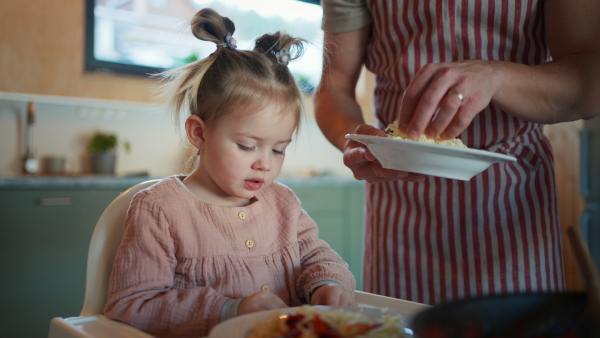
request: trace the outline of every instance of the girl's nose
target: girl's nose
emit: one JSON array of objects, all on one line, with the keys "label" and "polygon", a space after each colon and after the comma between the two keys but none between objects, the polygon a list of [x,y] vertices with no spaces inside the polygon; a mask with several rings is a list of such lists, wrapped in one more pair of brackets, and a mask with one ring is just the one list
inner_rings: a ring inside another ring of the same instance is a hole
[{"label": "girl's nose", "polygon": [[269,171],[271,167],[271,158],[270,154],[263,154],[260,158],[255,161],[252,168],[256,170]]}]

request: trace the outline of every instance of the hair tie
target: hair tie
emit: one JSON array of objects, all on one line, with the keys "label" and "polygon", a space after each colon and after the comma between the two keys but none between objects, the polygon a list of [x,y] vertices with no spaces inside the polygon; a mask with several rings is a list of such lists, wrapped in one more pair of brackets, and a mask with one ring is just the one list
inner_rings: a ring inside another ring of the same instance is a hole
[{"label": "hair tie", "polygon": [[280,51],[272,53],[276,56],[277,60],[277,62],[281,65],[287,66],[288,65],[291,58],[291,56],[285,49],[281,49]]},{"label": "hair tie", "polygon": [[237,47],[237,41],[233,38],[231,33],[228,32],[224,38],[225,42],[220,44],[217,44],[217,46],[227,47],[232,49],[236,49]]}]

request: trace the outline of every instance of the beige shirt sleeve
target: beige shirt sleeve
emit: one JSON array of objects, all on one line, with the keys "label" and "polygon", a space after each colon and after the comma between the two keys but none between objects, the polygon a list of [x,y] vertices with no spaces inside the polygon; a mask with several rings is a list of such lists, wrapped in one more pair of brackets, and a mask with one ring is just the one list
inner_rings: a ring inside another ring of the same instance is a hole
[{"label": "beige shirt sleeve", "polygon": [[358,29],[368,25],[372,22],[371,14],[368,8],[365,0],[322,0],[323,14],[323,21],[322,28],[325,32],[332,33],[339,33],[346,32]]}]

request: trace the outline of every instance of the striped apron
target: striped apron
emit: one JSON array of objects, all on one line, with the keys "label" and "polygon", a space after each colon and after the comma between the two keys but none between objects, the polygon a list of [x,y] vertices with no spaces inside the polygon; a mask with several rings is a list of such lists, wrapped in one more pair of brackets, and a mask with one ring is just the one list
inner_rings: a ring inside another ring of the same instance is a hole
[{"label": "striped apron", "polygon": [[[549,142],[543,135],[542,125],[521,120],[491,105],[478,115],[460,137],[468,147],[514,155],[518,162],[496,164],[467,182],[428,176],[425,182],[411,182],[366,183],[366,216],[363,280],[365,291],[418,302],[430,304],[471,296],[509,292],[564,291],[562,250],[552,152]],[[384,128],[397,117],[402,92],[416,72],[426,63],[455,61],[467,59],[502,60],[528,64],[539,64],[549,60],[549,50],[544,38],[542,1],[474,0],[367,0],[373,19],[373,35],[369,43],[366,67],[376,74],[375,110],[380,128]]]}]

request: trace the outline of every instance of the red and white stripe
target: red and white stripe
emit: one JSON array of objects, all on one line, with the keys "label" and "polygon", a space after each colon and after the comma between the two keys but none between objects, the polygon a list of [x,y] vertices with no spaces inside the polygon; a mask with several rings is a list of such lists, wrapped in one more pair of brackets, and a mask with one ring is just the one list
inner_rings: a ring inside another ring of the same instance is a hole
[{"label": "red and white stripe", "polygon": [[[431,177],[421,183],[398,182],[367,184],[367,200],[364,263],[364,290],[393,297],[431,304],[463,297],[496,293],[564,290],[562,252],[552,152],[541,125],[520,120],[491,105],[478,115],[460,137],[469,147],[515,155],[519,161],[508,164],[497,164],[468,182]],[[369,47],[366,66],[378,75],[375,92],[375,108],[380,127],[384,128],[397,117],[402,92],[416,72],[427,63],[471,59],[502,60],[537,65],[549,59],[549,51],[544,39],[542,9],[542,1],[456,0],[366,0],[374,18],[374,35]]]}]

